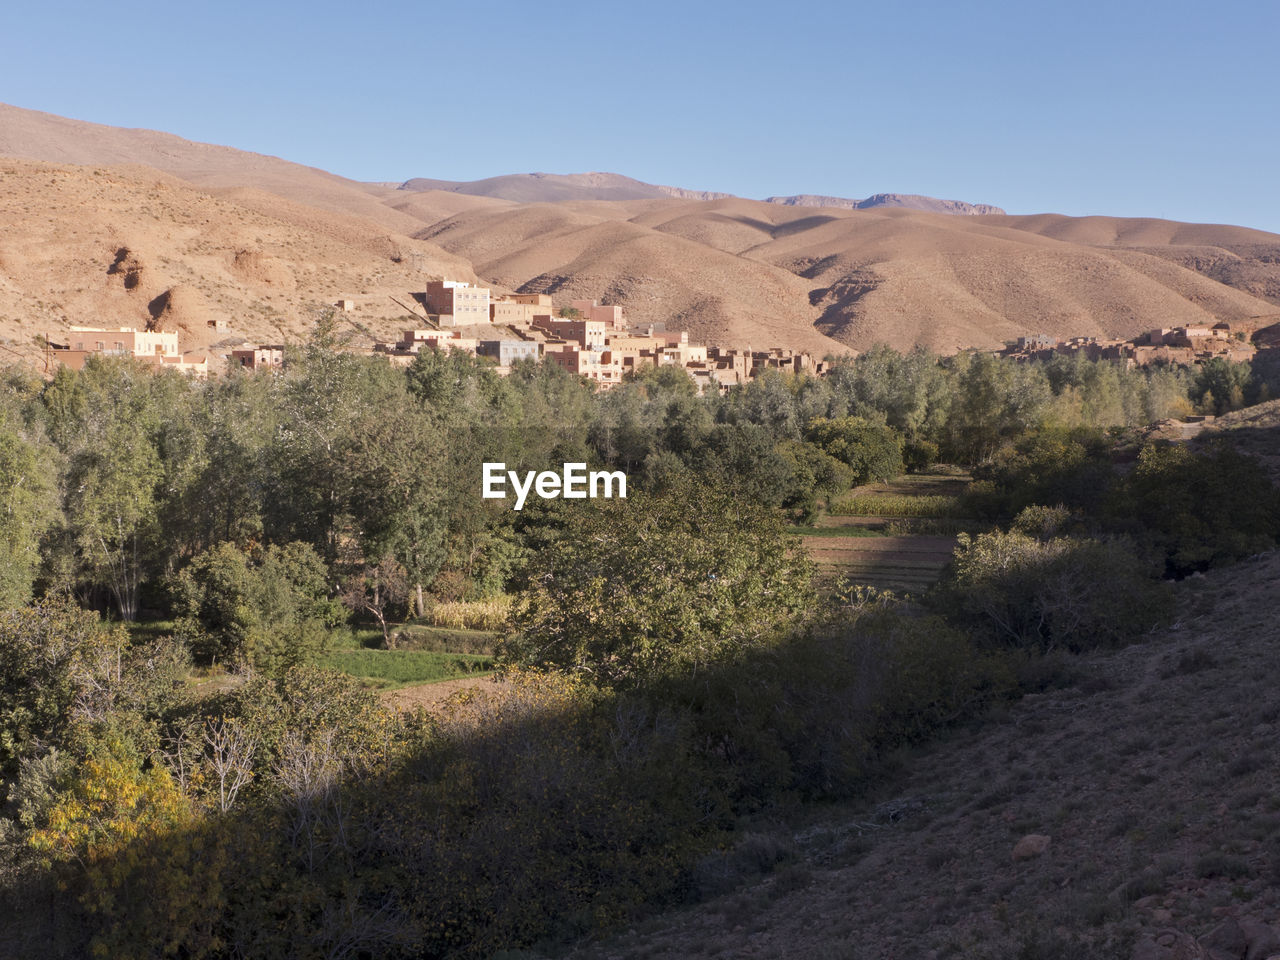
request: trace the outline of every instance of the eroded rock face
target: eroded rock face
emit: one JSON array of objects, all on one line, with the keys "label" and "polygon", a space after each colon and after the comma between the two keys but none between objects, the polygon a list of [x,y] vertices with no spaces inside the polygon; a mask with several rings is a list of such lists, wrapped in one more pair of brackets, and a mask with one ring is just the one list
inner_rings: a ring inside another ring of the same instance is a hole
[{"label": "eroded rock face", "polygon": [[1029,834],[1019,840],[1012,850],[1011,859],[1015,862],[1032,859],[1043,855],[1049,848],[1051,841],[1051,837],[1047,835]]},{"label": "eroded rock face", "polygon": [[108,275],[121,277],[125,290],[136,290],[141,284],[145,267],[139,256],[127,246],[120,246],[115,250],[114,258],[107,271]]}]

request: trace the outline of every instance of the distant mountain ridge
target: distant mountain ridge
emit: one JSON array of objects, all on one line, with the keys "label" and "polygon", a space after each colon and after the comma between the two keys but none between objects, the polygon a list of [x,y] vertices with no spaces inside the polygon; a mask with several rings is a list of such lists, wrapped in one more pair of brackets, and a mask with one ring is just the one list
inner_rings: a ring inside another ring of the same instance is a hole
[{"label": "distant mountain ridge", "polygon": [[585,201],[620,201],[669,198],[707,201],[732,198],[731,194],[649,184],[617,173],[593,172],[577,174],[554,174],[538,172],[506,175],[465,182],[420,178],[413,178],[401,184],[399,189],[420,192],[436,190],[512,201],[522,203]]},{"label": "distant mountain ridge", "polygon": [[[700,201],[740,199],[734,194],[651,184],[618,174],[603,172],[572,174],[538,173],[505,175],[472,181],[453,181],[425,178],[413,178],[401,184],[399,189],[418,192],[439,191],[486,197],[520,203],[590,201],[623,201],[667,198]],[[767,198],[764,202],[792,206],[850,209],[866,209],[892,207],[955,215],[1002,215],[1006,212],[997,206],[908,194],[880,193],[861,200],[821,195],[801,195]]]},{"label": "distant mountain ridge", "polygon": [[847,209],[867,209],[893,207],[956,215],[974,216],[979,215],[1005,215],[1006,211],[994,205],[969,203],[964,201],[942,199],[919,195],[888,193],[879,193],[864,199],[855,199],[818,195],[798,195],[782,197],[767,197],[764,202],[789,206],[819,207]]}]

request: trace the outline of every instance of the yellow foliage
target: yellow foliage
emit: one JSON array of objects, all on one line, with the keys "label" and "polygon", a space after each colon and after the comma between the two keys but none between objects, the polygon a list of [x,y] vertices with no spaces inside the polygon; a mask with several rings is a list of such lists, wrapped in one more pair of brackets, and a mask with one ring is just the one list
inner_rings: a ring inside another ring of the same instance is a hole
[{"label": "yellow foliage", "polygon": [[28,844],[51,860],[76,859],[89,864],[113,855],[149,831],[190,823],[194,811],[162,765],[146,769],[130,744],[116,734],[92,745],[88,755],[78,768],[76,780],[49,812],[46,825],[30,833]]}]

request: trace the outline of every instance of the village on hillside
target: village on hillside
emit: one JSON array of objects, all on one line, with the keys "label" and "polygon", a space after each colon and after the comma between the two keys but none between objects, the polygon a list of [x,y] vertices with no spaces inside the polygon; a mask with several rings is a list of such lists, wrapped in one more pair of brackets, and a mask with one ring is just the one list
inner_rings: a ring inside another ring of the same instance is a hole
[{"label": "village on hillside", "polygon": [[[494,295],[491,289],[445,278],[427,282],[425,292],[413,295],[423,310],[421,327],[404,331],[397,342],[375,342],[368,352],[400,365],[410,364],[423,348],[462,353],[495,362],[498,374],[507,375],[515,361],[547,359],[608,389],[622,382],[625,375],[646,366],[677,366],[687,370],[702,392],[721,391],[745,382],[767,369],[822,374],[827,365],[810,354],[782,347],[762,349],[717,347],[691,343],[687,331],[668,331],[662,323],[629,325],[620,306],[578,299],[557,310],[549,294]],[[205,378],[211,371],[209,355],[180,352],[177,332],[126,328],[105,329],[71,326],[66,343],[47,343],[46,366],[60,364],[79,369],[92,354],[123,355]],[[222,357],[229,364],[251,369],[278,368],[285,362],[285,344],[244,344]],[[340,312],[350,312],[354,302],[340,299],[333,306]],[[210,326],[226,329],[225,321],[209,321]]]},{"label": "village on hillside", "polygon": [[1214,357],[1220,357],[1235,362],[1246,362],[1254,357],[1256,350],[1245,327],[1223,321],[1208,327],[1156,328],[1129,340],[1078,337],[1062,340],[1042,334],[1022,337],[1007,343],[1000,355],[1023,360],[1046,360],[1056,355],[1081,355],[1090,360],[1109,360],[1122,362],[1128,367],[1164,364],[1187,366]]},{"label": "village on hillside", "polygon": [[[726,391],[768,370],[823,375],[830,362],[786,347],[722,347],[691,342],[687,330],[668,330],[664,323],[631,324],[624,316],[624,307],[577,299],[557,309],[549,293],[500,294],[462,280],[428,280],[425,291],[412,295],[423,313],[414,315],[422,325],[404,330],[395,342],[375,340],[364,352],[406,366],[425,348],[491,360],[498,374],[507,375],[516,361],[551,361],[607,391],[644,366],[683,368],[696,383],[699,393]],[[1019,361],[1046,360],[1056,355],[1081,355],[1088,359],[1120,362],[1129,367],[1162,364],[1188,366],[1216,357],[1244,363],[1257,353],[1248,324],[1220,322],[1209,327],[1160,328],[1127,340],[1079,336],[1063,340],[1043,334],[1019,337],[993,353]],[[244,343],[218,356],[181,351],[176,330],[70,326],[66,343],[46,342],[46,371],[59,364],[78,369],[93,354],[122,355],[203,378],[216,371],[218,362],[255,370],[279,368],[285,363],[286,345]],[[343,298],[331,306],[340,313],[352,312],[355,302]],[[227,331],[227,320],[208,320],[209,327]]]}]

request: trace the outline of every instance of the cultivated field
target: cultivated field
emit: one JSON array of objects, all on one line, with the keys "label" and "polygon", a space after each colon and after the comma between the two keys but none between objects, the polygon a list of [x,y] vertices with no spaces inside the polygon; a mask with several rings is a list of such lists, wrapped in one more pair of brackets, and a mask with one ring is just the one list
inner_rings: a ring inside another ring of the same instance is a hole
[{"label": "cultivated field", "polygon": [[814,527],[796,529],[818,567],[820,580],[829,587],[842,578],[848,582],[897,592],[918,593],[937,581],[952,556],[957,533],[972,526],[963,515],[960,496],[969,480],[967,476],[906,475],[894,481],[860,487],[832,502],[829,514],[818,518]]}]

